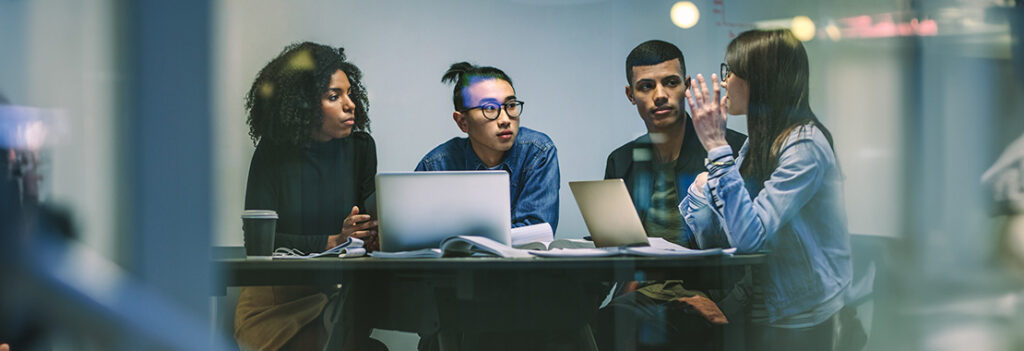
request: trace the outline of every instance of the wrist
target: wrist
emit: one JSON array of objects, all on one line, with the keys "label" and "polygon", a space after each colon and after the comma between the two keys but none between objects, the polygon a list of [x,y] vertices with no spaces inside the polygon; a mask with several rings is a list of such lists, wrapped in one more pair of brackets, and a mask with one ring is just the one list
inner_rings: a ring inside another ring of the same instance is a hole
[{"label": "wrist", "polygon": [[726,144],[709,149],[707,153],[707,158],[711,161],[724,161],[725,157],[732,158],[733,154],[733,149]]},{"label": "wrist", "polygon": [[723,146],[728,146],[728,143],[724,140],[710,140],[702,145],[705,147],[705,150],[710,152],[710,151]]},{"label": "wrist", "polygon": [[327,238],[327,242],[326,244],[328,249],[332,248],[340,244],[344,241],[346,240],[347,236],[343,233],[338,233],[340,234],[330,235]]}]

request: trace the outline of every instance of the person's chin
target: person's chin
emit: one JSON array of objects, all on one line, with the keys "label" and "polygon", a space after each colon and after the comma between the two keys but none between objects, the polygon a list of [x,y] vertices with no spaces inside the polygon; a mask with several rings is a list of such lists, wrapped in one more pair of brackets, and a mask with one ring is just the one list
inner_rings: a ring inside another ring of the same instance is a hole
[{"label": "person's chin", "polygon": [[352,128],[345,128],[347,129],[340,130],[335,133],[334,133],[333,137],[336,139],[346,138],[352,134],[353,130]]},{"label": "person's chin", "polygon": [[669,127],[676,124],[679,120],[679,116],[668,116],[664,117],[656,117],[651,119],[652,123],[655,127],[662,128]]},{"label": "person's chin", "polygon": [[504,152],[509,150],[510,149],[511,149],[514,144],[515,139],[514,136],[511,140],[507,141],[501,141],[499,140],[494,143],[494,149]]}]

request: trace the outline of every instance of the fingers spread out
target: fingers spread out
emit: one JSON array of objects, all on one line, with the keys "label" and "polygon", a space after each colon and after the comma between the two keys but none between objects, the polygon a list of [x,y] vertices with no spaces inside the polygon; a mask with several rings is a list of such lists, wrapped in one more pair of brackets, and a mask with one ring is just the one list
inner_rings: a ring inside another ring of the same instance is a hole
[{"label": "fingers spread out", "polygon": [[717,75],[713,73],[711,77],[712,81],[712,89],[714,94],[713,97],[713,101],[711,102],[718,102],[721,98],[721,91],[720,86]]},{"label": "fingers spread out", "polygon": [[692,91],[695,88],[692,86],[690,86],[689,89],[685,90],[684,93],[685,96],[691,112],[694,113],[697,111],[697,108],[695,100]]},{"label": "fingers spread out", "polygon": [[726,96],[722,96],[719,101],[719,112],[723,117],[727,118],[726,100]]},{"label": "fingers spread out", "polygon": [[694,97],[698,105],[698,107],[702,107],[706,102],[707,88],[706,90],[705,81],[702,74],[697,74],[697,86],[693,89]]}]

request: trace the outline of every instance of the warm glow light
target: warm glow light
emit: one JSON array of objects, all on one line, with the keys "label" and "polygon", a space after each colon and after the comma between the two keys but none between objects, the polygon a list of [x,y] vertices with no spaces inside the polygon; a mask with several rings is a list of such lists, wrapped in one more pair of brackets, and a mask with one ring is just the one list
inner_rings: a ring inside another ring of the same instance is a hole
[{"label": "warm glow light", "polygon": [[841,32],[839,28],[834,23],[830,23],[829,25],[825,27],[825,31],[828,37],[833,41],[839,41],[841,38]]},{"label": "warm glow light", "polygon": [[840,19],[839,21],[843,26],[840,30],[844,38],[874,38],[916,36],[934,36],[938,34],[938,26],[934,19],[927,19],[921,20],[914,18],[906,22],[894,20],[892,14],[883,14],[873,18],[867,15],[858,16]]},{"label": "warm glow light", "polygon": [[795,16],[791,22],[790,27],[791,30],[798,39],[805,42],[814,38],[816,30],[814,22],[809,18],[805,16]]},{"label": "warm glow light", "polygon": [[670,16],[673,23],[680,28],[687,29],[692,27],[698,23],[700,15],[698,8],[692,2],[686,1],[680,1],[673,5],[670,12]]}]

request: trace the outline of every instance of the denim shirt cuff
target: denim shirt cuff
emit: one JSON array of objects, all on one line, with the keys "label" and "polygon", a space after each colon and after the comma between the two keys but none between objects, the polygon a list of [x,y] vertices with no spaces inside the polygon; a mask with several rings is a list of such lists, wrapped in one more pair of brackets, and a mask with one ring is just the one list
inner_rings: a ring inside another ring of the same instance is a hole
[{"label": "denim shirt cuff", "polygon": [[707,204],[709,204],[713,211],[722,216],[721,209],[725,206],[718,192],[722,182],[722,177],[735,166],[732,150],[729,146],[721,146],[713,149],[708,152],[708,158],[706,166],[709,172],[708,180],[705,185],[704,192]]},{"label": "denim shirt cuff", "polygon": [[713,149],[708,152],[708,157],[706,167],[709,172],[709,178],[715,178],[719,177],[729,169],[733,163],[732,149],[727,144]]},{"label": "denim shirt cuff", "polygon": [[713,149],[708,152],[708,159],[712,161],[724,161],[724,159],[720,160],[718,159],[727,156],[731,157],[733,154],[731,147],[727,145],[723,145]]}]

